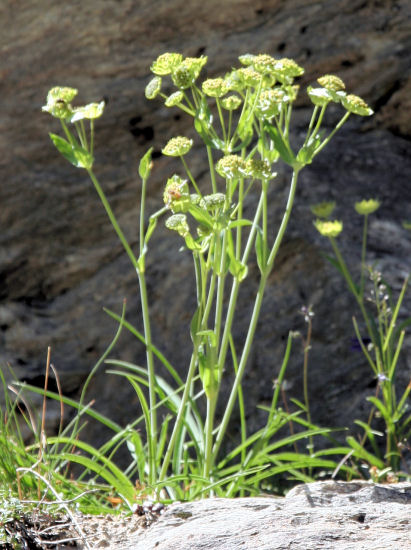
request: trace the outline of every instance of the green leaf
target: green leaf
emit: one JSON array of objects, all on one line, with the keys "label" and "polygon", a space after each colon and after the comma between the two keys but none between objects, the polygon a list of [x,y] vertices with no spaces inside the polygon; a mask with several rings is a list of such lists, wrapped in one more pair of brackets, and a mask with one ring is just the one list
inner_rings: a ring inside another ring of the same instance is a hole
[{"label": "green leaf", "polygon": [[199,109],[196,112],[194,120],[194,126],[197,132],[201,137],[207,146],[220,150],[224,147],[224,142],[216,136],[212,125],[213,117],[208,105],[206,98],[202,98]]},{"label": "green leaf", "polygon": [[91,169],[93,162],[93,156],[85,149],[78,145],[73,145],[63,138],[55,134],[49,133],[50,137],[58,151],[72,164],[76,167],[80,168]]},{"label": "green leaf", "polygon": [[267,260],[269,254],[268,249],[264,241],[261,229],[258,229],[256,237],[255,246],[257,261],[257,263],[261,273],[263,273],[266,268]]},{"label": "green leaf", "polygon": [[190,332],[191,338],[195,347],[197,347],[199,340],[199,338],[197,334],[199,330],[201,324],[201,320],[202,308],[198,307],[195,312],[193,316],[192,320],[190,324]]},{"label": "green leaf", "polygon": [[314,138],[310,138],[307,144],[300,149],[297,155],[296,159],[299,163],[303,165],[310,164],[315,156],[315,152],[321,142],[321,137],[319,133]]},{"label": "green leaf", "polygon": [[296,159],[291,149],[290,145],[283,137],[277,128],[267,122],[264,123],[264,128],[270,136],[274,144],[276,149],[280,155],[283,161],[290,165],[290,166],[294,167],[296,163]]},{"label": "green leaf", "polygon": [[240,219],[236,220],[229,222],[228,227],[230,229],[237,228],[235,227],[251,226],[252,224],[253,223],[249,220],[245,219]]},{"label": "green leaf", "polygon": [[360,443],[352,436],[348,436],[346,439],[347,442],[354,451],[354,456],[361,459],[366,461],[369,464],[375,466],[379,469],[383,469],[385,466],[384,462],[376,457],[376,456],[366,451]]},{"label": "green leaf", "polygon": [[153,147],[151,147],[145,154],[142,158],[139,164],[139,174],[141,179],[143,180],[147,180],[150,175],[152,163],[151,154],[152,156]]}]

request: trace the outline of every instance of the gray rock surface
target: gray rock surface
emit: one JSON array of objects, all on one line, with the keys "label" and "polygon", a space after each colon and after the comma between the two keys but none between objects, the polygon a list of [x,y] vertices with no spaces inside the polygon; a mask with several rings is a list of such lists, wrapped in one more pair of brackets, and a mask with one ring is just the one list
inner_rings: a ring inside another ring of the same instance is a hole
[{"label": "gray rock surface", "polygon": [[[177,503],[169,506],[163,515],[147,529],[138,528],[134,519],[126,520],[110,528],[111,522],[105,522],[105,535],[97,522],[83,525],[83,531],[93,548],[109,547],[113,550],[324,550],[405,550],[411,549],[411,485],[406,483],[390,485],[376,485],[358,481],[348,483],[327,481],[297,486],[289,492],[285,498],[208,499],[190,503]],[[128,520],[133,529],[127,529]]]},{"label": "gray rock surface", "polygon": [[[137,245],[138,180],[137,161],[151,145],[157,156],[150,185],[149,208],[153,211],[160,205],[162,186],[178,165],[157,154],[172,135],[191,135],[191,120],[144,98],[151,60],[165,51],[180,51],[186,55],[209,55],[206,76],[214,76],[236,64],[239,54],[264,52],[294,58],[306,68],[303,87],[322,74],[332,72],[342,77],[351,91],[365,98],[377,113],[371,120],[353,119],[301,177],[295,211],[269,287],[245,381],[250,428],[259,426],[263,415],[254,408],[271,400],[271,382],[277,375],[288,330],[305,330],[299,307],[312,303],[315,313],[310,375],[313,419],[318,423],[343,426],[367,415],[366,397],[374,391],[375,380],[361,355],[350,352],[351,316],[356,310],[339,278],[321,254],[328,245],[315,233],[308,204],[335,198],[346,229],[341,243],[353,266],[358,266],[360,220],[351,214],[354,200],[377,195],[384,203],[370,226],[370,260],[379,263],[396,292],[411,266],[410,237],[400,226],[401,219],[410,219],[411,121],[409,114],[411,82],[411,3],[407,0],[350,0],[318,1],[294,0],[218,1],[148,0],[43,2],[3,0],[0,6],[1,95],[0,120],[0,365],[12,364],[19,376],[41,385],[47,345],[51,345],[65,394],[76,395],[82,382],[116,330],[114,323],[101,311],[104,306],[120,312],[123,297],[128,299],[128,319],[141,328],[137,280],[85,174],[76,170],[57,155],[46,134],[58,128],[41,110],[49,87],[60,84],[78,87],[81,101],[108,100],[106,113],[97,126],[97,173],[133,246]],[[188,255],[178,253],[179,242],[161,228],[152,242],[148,273],[155,342],[183,373],[191,346],[187,328],[193,311],[192,268]],[[132,389],[102,374],[90,388],[90,398],[97,397],[96,407],[115,420],[126,421],[140,412]],[[243,288],[243,306],[236,318],[235,337],[242,340],[256,285],[256,267],[250,264],[250,275]],[[287,374],[289,395],[301,398],[302,354],[296,345]],[[144,348],[125,333],[114,355],[140,364],[144,363]],[[288,175],[282,172],[271,194],[273,214],[281,214]],[[398,384],[402,389],[410,378],[411,340],[407,338],[400,362]],[[294,124],[296,137],[308,122],[308,99],[302,92]],[[205,161],[197,144],[189,160],[193,173],[205,180]],[[89,427],[82,434],[97,443],[106,436]],[[329,125],[338,115],[330,112]]]}]

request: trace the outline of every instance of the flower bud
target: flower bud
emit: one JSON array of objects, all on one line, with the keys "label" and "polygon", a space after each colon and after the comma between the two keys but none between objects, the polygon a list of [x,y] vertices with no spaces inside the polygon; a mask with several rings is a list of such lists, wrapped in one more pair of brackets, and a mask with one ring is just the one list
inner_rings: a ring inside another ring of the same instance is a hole
[{"label": "flower bud", "polygon": [[178,91],[172,94],[166,99],[165,104],[166,107],[172,107],[180,104],[182,101],[184,97],[184,93],[182,91]]},{"label": "flower bud", "polygon": [[160,76],[156,76],[149,82],[145,89],[145,94],[146,98],[150,100],[155,98],[159,93],[161,89],[162,80]]}]

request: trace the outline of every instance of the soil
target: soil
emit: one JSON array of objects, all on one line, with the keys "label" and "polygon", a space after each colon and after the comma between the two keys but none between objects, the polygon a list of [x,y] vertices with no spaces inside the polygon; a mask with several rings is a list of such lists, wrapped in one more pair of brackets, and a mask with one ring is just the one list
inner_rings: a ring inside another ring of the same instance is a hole
[{"label": "soil", "polygon": [[140,508],[132,516],[118,515],[105,515],[97,516],[76,514],[70,517],[63,515],[57,517],[42,513],[23,514],[18,518],[8,522],[4,526],[10,542],[0,544],[0,550],[61,550],[74,548],[84,550],[106,548],[113,548],[113,544],[124,545],[129,538],[129,534],[144,530],[154,522],[163,513],[164,508],[157,510],[148,510]]}]

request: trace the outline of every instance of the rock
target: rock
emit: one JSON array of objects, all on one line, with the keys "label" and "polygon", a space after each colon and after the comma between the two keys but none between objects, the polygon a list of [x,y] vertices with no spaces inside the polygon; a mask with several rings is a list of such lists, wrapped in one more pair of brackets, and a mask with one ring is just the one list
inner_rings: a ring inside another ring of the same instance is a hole
[{"label": "rock", "polygon": [[[237,499],[209,499],[188,503],[176,503],[169,506],[160,518],[145,530],[117,529],[113,529],[110,538],[110,524],[106,524],[105,543],[113,550],[304,550],[363,550],[372,548],[376,550],[406,550],[411,548],[410,529],[411,484],[407,483],[376,485],[360,481],[338,482],[327,481],[297,486],[289,492],[285,498],[260,497]],[[99,547],[96,526],[90,534],[94,549]],[[85,535],[89,535],[86,522],[82,525]],[[130,525],[136,525],[132,517]]]},{"label": "rock", "polygon": [[[352,119],[301,176],[294,215],[269,286],[245,380],[250,430],[261,426],[264,414],[255,405],[271,401],[271,381],[277,377],[288,330],[306,330],[299,308],[312,303],[315,313],[310,368],[310,389],[313,421],[326,425],[349,426],[355,418],[365,419],[368,412],[365,398],[375,392],[375,378],[361,355],[350,351],[352,313],[358,314],[340,278],[322,256],[328,244],[315,233],[308,205],[335,198],[345,225],[342,247],[353,267],[358,267],[360,223],[351,213],[354,200],[377,195],[384,203],[370,225],[370,260],[384,267],[384,275],[398,293],[404,274],[410,272],[409,235],[400,226],[400,220],[409,218],[411,199],[409,176],[411,170],[409,100],[411,56],[410,4],[407,0],[308,2],[299,0],[239,1],[125,0],[55,2],[28,0],[22,6],[11,0],[2,0],[0,11],[2,112],[0,118],[0,220],[0,362],[4,368],[10,362],[19,377],[39,385],[43,384],[46,347],[52,345],[52,356],[66,394],[77,397],[80,386],[116,331],[115,323],[101,311],[104,306],[119,312],[124,296],[128,301],[127,319],[142,329],[137,281],[86,175],[70,166],[56,153],[47,135],[59,127],[40,110],[50,87],[59,84],[79,87],[80,102],[106,99],[109,104],[96,130],[97,172],[131,244],[137,246],[138,192],[137,161],[150,146],[154,147],[155,164],[149,187],[148,209],[157,210],[164,182],[180,166],[159,153],[169,137],[180,134],[192,136],[191,120],[144,97],[151,61],[165,51],[181,50],[185,55],[209,55],[206,76],[214,76],[235,65],[239,54],[264,52],[297,59],[307,70],[302,82],[303,87],[325,73],[338,73],[351,91],[364,97],[377,114],[369,120]],[[161,227],[152,241],[148,267],[149,289],[155,343],[184,374],[190,349],[189,324],[194,308],[192,265],[187,254],[178,252],[178,241]],[[122,423],[141,413],[133,390],[113,376],[104,374],[104,365],[90,388],[89,399],[97,398],[96,408]],[[243,304],[236,318],[234,336],[242,342],[257,282],[254,264],[242,292]],[[287,375],[290,396],[302,398],[302,353],[295,345]],[[125,332],[114,354],[119,358],[144,365],[144,347]],[[283,209],[289,174],[283,171],[271,191],[272,213],[278,217]],[[410,378],[411,342],[407,339],[398,370],[398,389],[404,388]],[[298,138],[308,121],[308,100],[302,93],[293,130]],[[189,160],[194,173],[206,181],[204,157],[197,141]],[[90,426],[81,433],[97,445],[108,435]],[[406,299],[403,316],[411,312],[410,298]],[[328,124],[335,122],[337,113],[331,110]],[[50,425],[59,421],[52,410]],[[223,403],[228,383],[222,391]]]}]

